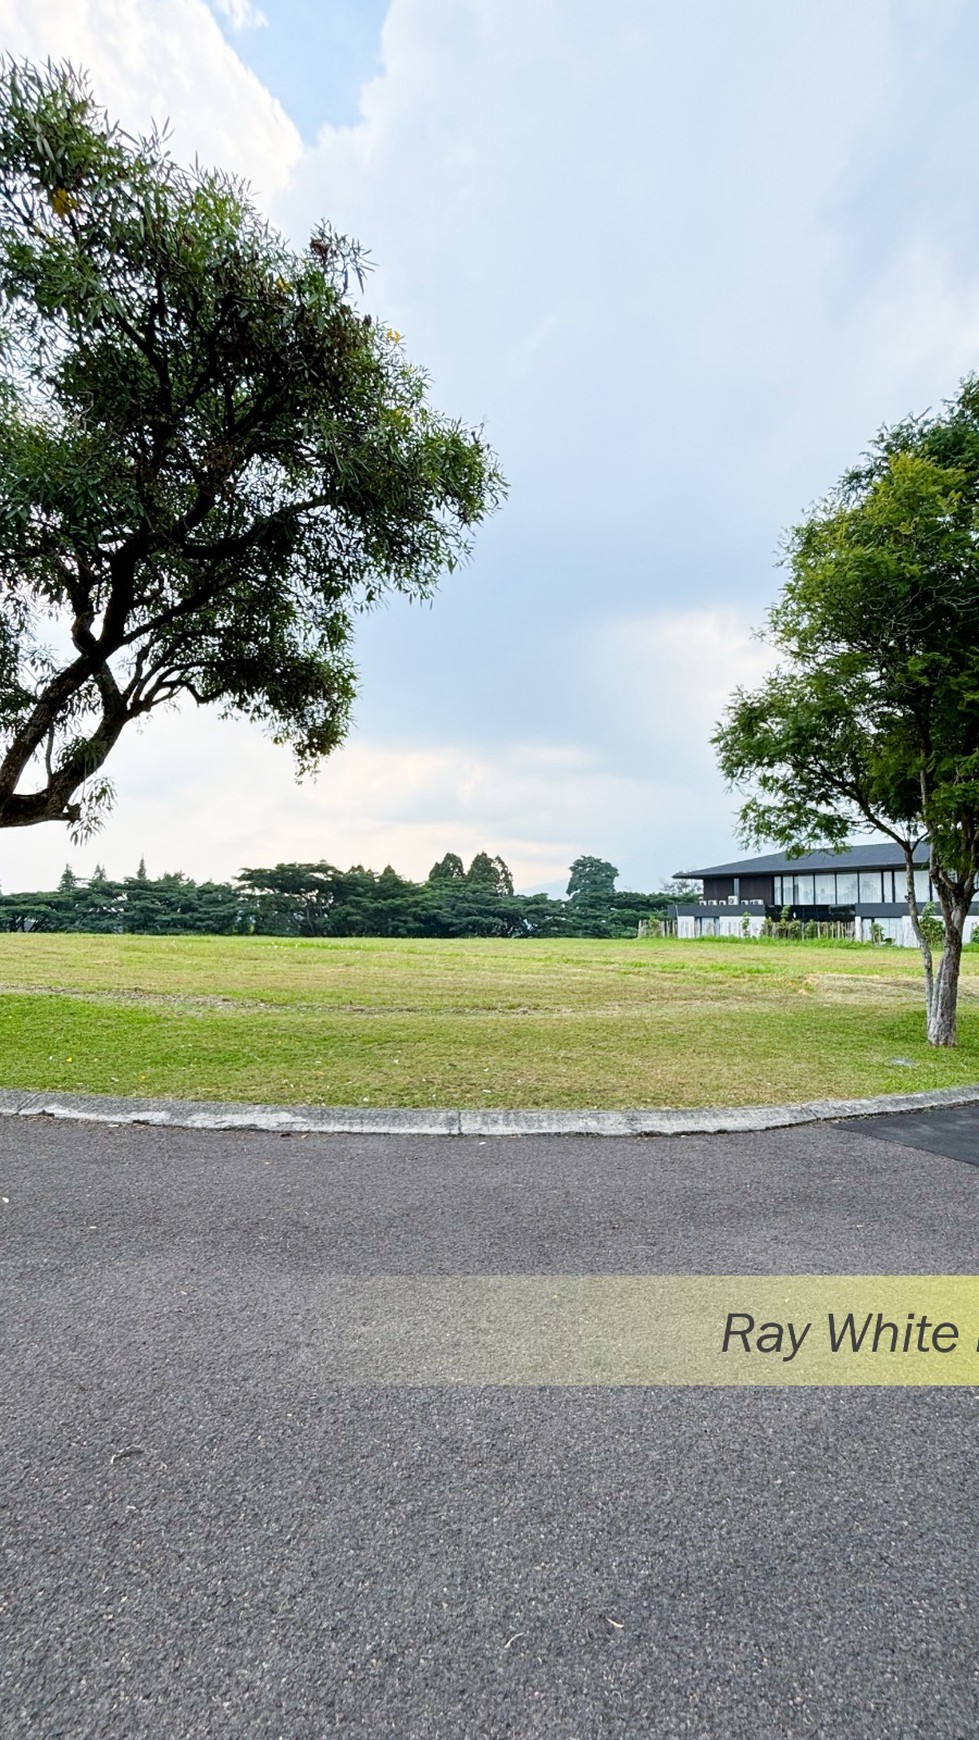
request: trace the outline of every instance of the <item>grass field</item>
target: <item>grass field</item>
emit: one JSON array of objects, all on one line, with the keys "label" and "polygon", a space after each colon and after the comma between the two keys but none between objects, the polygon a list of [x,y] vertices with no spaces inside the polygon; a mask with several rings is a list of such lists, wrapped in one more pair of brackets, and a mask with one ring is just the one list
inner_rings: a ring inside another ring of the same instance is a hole
[{"label": "grass field", "polygon": [[0,936],[0,1086],[155,1096],[374,1106],[611,1108],[734,1104],[924,1089],[979,1081],[979,952],[965,956],[958,1050],[937,1053],[926,1046],[917,953],[865,946],[729,941],[559,942],[177,938],[7,934]]}]

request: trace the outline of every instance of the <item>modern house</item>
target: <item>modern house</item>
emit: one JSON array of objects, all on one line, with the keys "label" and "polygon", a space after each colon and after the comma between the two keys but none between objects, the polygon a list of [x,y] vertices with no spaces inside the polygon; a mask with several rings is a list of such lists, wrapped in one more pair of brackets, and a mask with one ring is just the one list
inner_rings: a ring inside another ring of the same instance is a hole
[{"label": "modern house", "polygon": [[[793,859],[779,853],[676,873],[703,882],[702,900],[678,905],[677,934],[682,937],[759,935],[766,917],[778,920],[785,909],[798,920],[842,923],[857,940],[871,940],[872,931],[900,946],[917,946],[908,913],[906,867],[899,849],[888,843],[864,845],[844,852],[818,850]],[[925,842],[915,852],[915,894],[920,906],[935,898],[928,871],[929,849]],[[971,941],[979,922],[979,901],[966,921],[964,941]]]}]

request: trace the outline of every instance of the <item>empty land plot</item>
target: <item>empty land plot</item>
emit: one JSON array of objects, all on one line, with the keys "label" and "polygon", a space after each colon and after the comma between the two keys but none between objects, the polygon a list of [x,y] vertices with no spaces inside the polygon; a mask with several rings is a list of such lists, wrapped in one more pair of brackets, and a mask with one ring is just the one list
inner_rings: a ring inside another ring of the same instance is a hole
[{"label": "empty land plot", "polygon": [[407,939],[168,938],[33,934],[0,935],[0,1085],[116,1094],[341,1105],[604,1108],[743,1104],[952,1086],[979,1080],[979,952],[965,956],[958,1050],[938,1053],[925,1045],[919,957],[912,950],[771,942],[423,940]]}]

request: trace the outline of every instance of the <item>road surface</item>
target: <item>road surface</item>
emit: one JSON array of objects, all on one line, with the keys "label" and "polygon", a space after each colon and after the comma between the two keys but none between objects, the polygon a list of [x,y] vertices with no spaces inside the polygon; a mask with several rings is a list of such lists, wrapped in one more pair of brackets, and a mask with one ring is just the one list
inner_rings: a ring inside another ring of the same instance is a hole
[{"label": "road surface", "polygon": [[5,1739],[316,1740],[336,1734],[383,1740],[601,1740],[695,1736],[699,1740],[973,1739],[979,1729],[979,1391],[972,1388],[760,1388],[381,1383],[331,1366],[331,1317],[348,1282],[354,1305],[370,1277],[979,1273],[979,1121],[972,1111],[935,1114],[907,1142],[907,1126],[823,1124],[764,1133],[643,1139],[333,1137],[100,1126],[32,1118],[0,1118],[0,1418],[0,1731]]}]

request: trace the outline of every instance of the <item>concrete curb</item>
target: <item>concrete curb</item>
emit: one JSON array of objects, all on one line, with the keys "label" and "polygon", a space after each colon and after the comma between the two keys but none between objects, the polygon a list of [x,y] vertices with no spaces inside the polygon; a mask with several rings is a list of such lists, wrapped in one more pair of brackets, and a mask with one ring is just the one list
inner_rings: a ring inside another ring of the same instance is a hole
[{"label": "concrete curb", "polygon": [[657,1136],[754,1131],[832,1120],[979,1103],[979,1085],[928,1092],[885,1095],[859,1100],[830,1100],[759,1107],[602,1111],[437,1110],[286,1106],[123,1098],[0,1089],[0,1115],[41,1116],[110,1124],[139,1124],[196,1129],[244,1129],[283,1133],[308,1133],[356,1135],[493,1136],[548,1135]]}]

